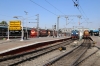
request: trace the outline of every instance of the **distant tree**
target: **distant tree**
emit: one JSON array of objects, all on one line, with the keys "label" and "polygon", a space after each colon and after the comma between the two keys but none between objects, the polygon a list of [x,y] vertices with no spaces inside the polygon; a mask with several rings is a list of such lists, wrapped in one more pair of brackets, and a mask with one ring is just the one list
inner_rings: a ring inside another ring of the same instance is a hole
[{"label": "distant tree", "polygon": [[9,24],[5,21],[1,21],[0,24],[1,25],[7,25]]}]

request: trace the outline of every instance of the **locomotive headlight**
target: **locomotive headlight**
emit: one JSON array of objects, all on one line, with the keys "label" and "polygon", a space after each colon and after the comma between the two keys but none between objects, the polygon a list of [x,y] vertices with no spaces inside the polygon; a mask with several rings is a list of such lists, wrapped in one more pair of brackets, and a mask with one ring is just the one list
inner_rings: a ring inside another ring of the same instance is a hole
[{"label": "locomotive headlight", "polygon": [[73,33],[72,32],[72,34],[73,34]]}]

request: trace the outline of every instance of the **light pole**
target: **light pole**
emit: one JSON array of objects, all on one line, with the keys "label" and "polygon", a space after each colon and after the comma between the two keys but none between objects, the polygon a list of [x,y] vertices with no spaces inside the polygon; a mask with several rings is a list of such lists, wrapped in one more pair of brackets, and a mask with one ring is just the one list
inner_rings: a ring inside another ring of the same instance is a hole
[{"label": "light pole", "polygon": [[7,25],[8,29],[8,36],[7,40],[11,40],[9,38],[9,24]]},{"label": "light pole", "polygon": [[[66,21],[66,25],[65,29],[67,30],[67,25],[69,24],[67,21],[68,17],[66,16],[65,15]],[[68,31],[65,32],[67,33]]]},{"label": "light pole", "polygon": [[66,17],[65,15],[66,21],[66,25],[70,24],[68,23],[67,22],[68,17]]},{"label": "light pole", "polygon": [[56,22],[55,25],[52,25],[53,33],[53,39],[55,37],[55,33],[56,27]]},{"label": "light pole", "polygon": [[28,38],[28,34],[27,27],[27,20],[28,22],[27,13],[29,12],[25,11],[24,11],[26,14],[26,31],[27,35],[26,33],[27,37],[26,40]]},{"label": "light pole", "polygon": [[59,36],[59,20],[60,16],[58,16],[57,19],[57,39]]},{"label": "light pole", "polygon": [[37,37],[39,37],[39,14],[35,15],[37,16]]},{"label": "light pole", "polygon": [[79,26],[80,24],[80,20],[81,16],[78,16],[79,20]]},{"label": "light pole", "polygon": [[[21,27],[22,27],[21,34],[21,40],[19,41],[23,41],[23,22],[22,20]],[[12,18],[17,18],[18,20],[18,17],[20,17],[24,18],[22,16],[15,16]],[[23,20],[24,20],[25,19],[23,19]]]}]

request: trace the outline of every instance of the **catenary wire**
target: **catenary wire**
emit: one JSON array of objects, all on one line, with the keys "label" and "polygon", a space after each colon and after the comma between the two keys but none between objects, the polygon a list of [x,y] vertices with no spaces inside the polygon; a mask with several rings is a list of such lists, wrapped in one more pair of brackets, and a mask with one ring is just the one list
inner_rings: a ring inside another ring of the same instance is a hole
[{"label": "catenary wire", "polygon": [[49,12],[55,15],[56,16],[58,15],[54,13],[40,5],[35,2],[31,0],[30,1],[35,4]]},{"label": "catenary wire", "polygon": [[[38,4],[32,0],[30,0],[31,2],[35,4],[49,12],[58,17],[58,15],[54,13],[49,10]],[[47,1],[48,3],[61,12],[61,11],[51,4]],[[62,19],[64,20],[63,17]],[[63,13],[63,12],[62,11],[62,13]]]},{"label": "catenary wire", "polygon": [[48,1],[46,0],[45,1],[57,10],[63,14],[65,14],[63,12],[53,5]]},{"label": "catenary wire", "polygon": [[[79,7],[76,6],[78,10],[81,14],[85,20],[86,21],[85,17],[84,16],[81,11],[81,10],[83,11],[84,15],[85,13],[79,3],[79,0],[78,1],[78,5]],[[76,2],[75,4],[74,0],[72,0],[75,6]],[[85,16],[87,17],[86,14]],[[81,9],[80,11],[80,7]]]}]

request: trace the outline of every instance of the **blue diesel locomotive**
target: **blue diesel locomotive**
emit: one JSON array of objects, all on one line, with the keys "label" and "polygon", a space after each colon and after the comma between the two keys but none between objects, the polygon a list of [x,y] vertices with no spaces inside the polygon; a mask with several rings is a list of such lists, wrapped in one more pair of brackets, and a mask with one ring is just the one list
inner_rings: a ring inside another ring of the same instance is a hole
[{"label": "blue diesel locomotive", "polygon": [[79,31],[77,30],[72,30],[71,33],[71,38],[74,39],[79,39]]},{"label": "blue diesel locomotive", "polygon": [[99,30],[93,30],[94,36],[99,36]]}]

